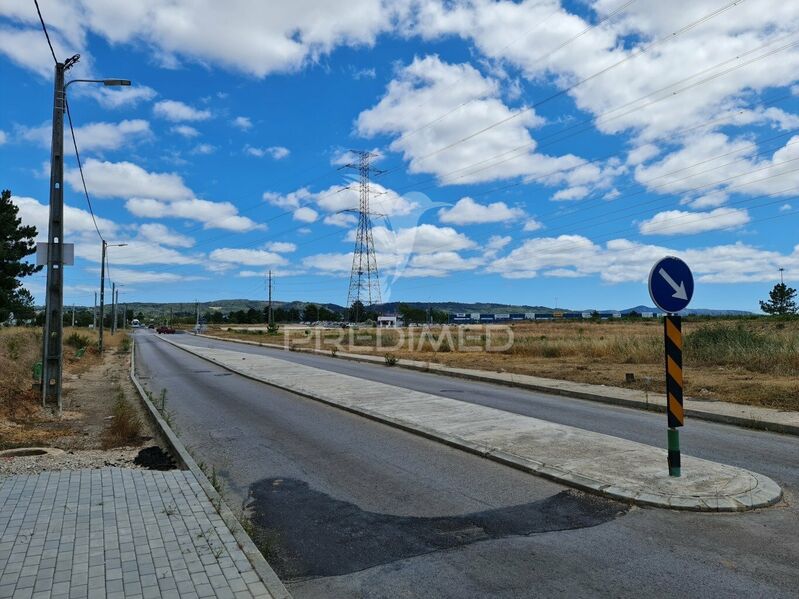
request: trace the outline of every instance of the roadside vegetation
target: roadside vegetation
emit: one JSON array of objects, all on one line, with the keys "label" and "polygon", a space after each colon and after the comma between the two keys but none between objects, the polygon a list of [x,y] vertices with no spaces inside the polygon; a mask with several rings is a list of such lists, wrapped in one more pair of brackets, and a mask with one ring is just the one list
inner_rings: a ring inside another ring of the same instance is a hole
[{"label": "roadside vegetation", "polygon": [[[121,384],[108,385],[112,377],[121,382],[125,378],[124,365],[116,357],[124,348],[125,335],[121,332],[114,335],[106,334],[104,338],[108,353],[104,364],[97,350],[97,333],[87,329],[64,328],[64,403],[65,417],[61,418],[42,408],[39,387],[34,378],[34,365],[41,360],[42,335],[39,327],[1,327],[0,332],[0,450],[26,446],[53,446],[65,448],[76,446],[105,447],[104,431],[109,422],[116,424],[117,409],[115,401]],[[134,438],[133,434],[124,431],[132,428],[133,420],[123,414],[119,421],[128,421],[114,438]],[[79,386],[74,383],[78,378],[85,382],[90,375],[98,380],[93,389],[88,385]],[[106,376],[102,371],[110,363],[114,363],[111,376]],[[84,393],[94,394],[90,397],[84,397]]]},{"label": "roadside vegetation", "polygon": [[[339,343],[338,351],[369,354],[384,357],[388,351],[393,359],[411,359],[453,366],[523,374],[597,384],[628,387],[655,392],[662,390],[664,373],[663,321],[633,318],[616,320],[538,321],[511,325],[513,337],[512,345],[501,327],[469,325],[450,328],[450,335],[442,335],[441,327],[392,330],[361,329],[343,336],[340,330],[283,327],[280,339],[298,350],[314,347],[317,339],[325,350]],[[799,410],[799,318],[770,316],[729,318],[688,317],[683,320],[685,380],[686,393],[689,397]],[[247,329],[225,330],[210,328],[208,334],[230,338],[253,339]],[[466,340],[465,345],[460,342],[459,335]]]}]

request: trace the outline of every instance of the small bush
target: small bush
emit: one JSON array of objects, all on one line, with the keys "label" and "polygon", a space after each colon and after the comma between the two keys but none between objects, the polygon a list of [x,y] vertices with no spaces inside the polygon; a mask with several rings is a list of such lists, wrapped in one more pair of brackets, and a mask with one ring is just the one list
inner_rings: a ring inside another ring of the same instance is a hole
[{"label": "small bush", "polygon": [[131,345],[131,341],[129,337],[125,336],[120,343],[119,350],[120,352],[124,353],[128,353],[130,350]]},{"label": "small bush", "polygon": [[125,400],[123,392],[119,389],[112,411],[112,418],[103,434],[103,448],[108,449],[108,448],[124,446],[135,444],[140,441],[140,433],[142,424],[140,419],[134,408]]},{"label": "small bush", "polygon": [[76,349],[79,349],[87,347],[92,344],[92,340],[88,336],[82,335],[78,332],[74,332],[64,340],[65,344]]},{"label": "small bush", "polygon": [[396,365],[397,363],[397,357],[389,353],[385,354],[385,364],[390,367]]}]

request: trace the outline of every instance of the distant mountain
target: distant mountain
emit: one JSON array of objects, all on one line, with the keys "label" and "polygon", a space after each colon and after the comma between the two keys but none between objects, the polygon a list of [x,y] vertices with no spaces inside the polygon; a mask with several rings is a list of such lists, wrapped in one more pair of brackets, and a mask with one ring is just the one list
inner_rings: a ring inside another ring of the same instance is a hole
[{"label": "distant mountain", "polygon": [[[518,305],[484,302],[471,303],[461,302],[388,302],[374,305],[376,312],[389,314],[397,313],[400,303],[416,309],[430,309],[453,313],[551,313],[556,311],[569,312],[594,312],[593,308],[578,310],[567,308],[553,308],[544,306]],[[193,302],[174,302],[170,303],[146,302],[121,302],[136,314],[140,312],[148,319],[170,314],[175,317],[194,316],[197,305]],[[268,302],[264,300],[234,299],[220,299],[206,302],[199,302],[199,309],[202,314],[210,310],[218,310],[225,314],[253,309],[261,311],[266,307]],[[295,300],[293,301],[273,301],[273,306],[301,310],[310,302],[338,313],[346,313],[346,307],[333,303],[320,303]],[[753,316],[752,312],[736,310],[688,309],[680,313],[686,315],[727,316]],[[634,312],[663,312],[655,307],[642,305],[617,311],[623,314]],[[599,314],[611,314],[618,310],[600,310]]]},{"label": "distant mountain", "polygon": [[[717,316],[752,316],[754,313],[748,311],[732,310],[698,309],[689,308],[680,312],[681,315],[694,315]],[[634,307],[618,311],[622,314],[627,314],[631,312],[643,313],[645,312],[662,313],[663,311],[658,308],[641,305]],[[602,314],[610,312],[608,311],[601,311]]]}]

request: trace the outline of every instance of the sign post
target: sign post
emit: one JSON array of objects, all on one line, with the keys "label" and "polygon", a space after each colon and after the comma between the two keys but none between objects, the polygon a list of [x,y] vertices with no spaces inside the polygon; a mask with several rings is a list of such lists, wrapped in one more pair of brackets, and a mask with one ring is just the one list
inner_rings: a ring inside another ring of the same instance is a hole
[{"label": "sign post", "polygon": [[677,257],[667,256],[656,263],[650,272],[649,279],[649,292],[654,303],[666,313],[664,320],[665,364],[668,430],[667,437],[669,476],[679,477],[681,473],[680,458],[679,433],[678,427],[684,426],[683,393],[682,348],[681,317],[677,313],[685,308],[690,302],[694,289],[693,277],[688,265]]}]

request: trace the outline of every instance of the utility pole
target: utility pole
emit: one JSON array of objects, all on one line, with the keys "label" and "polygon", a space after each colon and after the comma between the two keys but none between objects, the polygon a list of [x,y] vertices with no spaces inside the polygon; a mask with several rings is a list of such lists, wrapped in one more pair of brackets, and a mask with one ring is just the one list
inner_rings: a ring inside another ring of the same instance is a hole
[{"label": "utility pole", "polygon": [[93,318],[93,330],[96,330],[97,326],[97,292],[94,292],[94,297]]},{"label": "utility pole", "polygon": [[116,303],[115,299],[116,295],[115,282],[112,282],[112,307],[111,330],[111,334],[114,335],[116,331]]},{"label": "utility pole", "polygon": [[50,177],[46,288],[45,329],[43,339],[42,380],[42,402],[45,407],[50,403],[56,405],[60,414],[61,408],[63,309],[63,124],[65,101],[65,93],[64,78],[65,72],[73,63],[71,58],[65,63],[56,63],[55,70],[54,103],[51,148],[51,172]]},{"label": "utility pole", "polygon": [[75,324],[75,305],[73,302],[72,309],[72,320],[71,325],[74,330]]},{"label": "utility pole", "polygon": [[99,340],[98,345],[101,356],[104,349],[103,339],[104,327],[104,296],[105,274],[107,243],[103,238],[102,242],[101,265],[100,295],[99,318]]},{"label": "utility pole", "polygon": [[272,294],[272,275],[271,268],[268,272],[268,327],[270,331],[273,326],[273,317]]},{"label": "utility pole", "polygon": [[784,285],[783,274],[784,268],[780,267],[779,269],[780,275],[781,285]]},{"label": "utility pole", "polygon": [[125,330],[126,328],[126,318],[127,304],[123,304],[122,319],[122,329]]},{"label": "utility pole", "polygon": [[200,329],[200,324],[199,319],[200,321],[199,312],[199,304],[197,300],[195,300],[196,321],[195,328],[195,334],[199,333]]},{"label": "utility pole", "polygon": [[118,296],[119,292],[118,286],[115,293],[114,317],[114,333],[119,329],[118,320],[119,298]]}]

